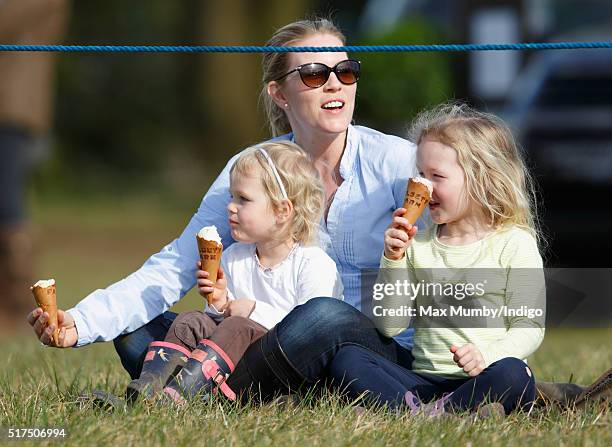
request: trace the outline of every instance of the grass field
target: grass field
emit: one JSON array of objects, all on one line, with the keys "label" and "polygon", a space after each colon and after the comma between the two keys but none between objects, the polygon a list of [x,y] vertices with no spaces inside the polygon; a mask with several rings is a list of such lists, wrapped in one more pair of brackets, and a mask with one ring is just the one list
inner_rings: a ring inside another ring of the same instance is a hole
[{"label": "grass field", "polygon": [[[184,409],[136,407],[127,411],[108,414],[78,404],[76,398],[83,389],[98,388],[121,394],[129,380],[109,343],[68,350],[42,348],[29,333],[2,339],[0,346],[4,361],[0,364],[0,426],[4,429],[0,444],[7,443],[6,427],[65,427],[67,436],[63,442],[73,445],[344,445],[532,445],[612,445],[611,414],[608,407],[595,405],[584,411],[537,410],[530,415],[513,415],[502,421],[494,420],[471,422],[466,418],[432,422],[371,410],[360,416],[333,395],[309,399],[297,406],[288,408],[271,404],[239,406],[224,401],[193,405]],[[67,308],[96,288],[104,287],[134,270],[149,256],[179,233],[192,212],[155,199],[140,199],[55,204],[51,206],[34,205],[34,218],[39,240],[37,277],[55,277],[58,282],[59,307]],[[542,346],[529,362],[537,377],[546,380],[571,380],[578,383],[590,382],[612,363],[610,344],[612,329],[549,331]],[[192,292],[174,310],[192,309],[200,306],[199,297]],[[37,439],[23,444],[41,444]]]}]

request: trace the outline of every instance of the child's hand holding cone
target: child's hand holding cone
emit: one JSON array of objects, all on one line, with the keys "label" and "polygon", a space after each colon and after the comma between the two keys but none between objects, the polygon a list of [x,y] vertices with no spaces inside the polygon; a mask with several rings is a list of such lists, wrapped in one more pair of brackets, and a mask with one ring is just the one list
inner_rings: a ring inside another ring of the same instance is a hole
[{"label": "child's hand holding cone", "polygon": [[201,260],[197,264],[198,269],[196,274],[198,290],[199,294],[207,299],[208,304],[213,306],[218,312],[222,312],[228,301],[227,296],[227,281],[222,267],[220,265],[217,274],[217,278],[214,284],[210,278],[210,274],[202,268]]},{"label": "child's hand holding cone", "polygon": [[[211,281],[213,285],[217,283],[217,279],[219,270],[223,248],[220,237],[215,226],[203,227],[198,233],[196,237],[200,258],[200,264],[198,265],[203,271],[207,272],[207,278],[202,278]],[[209,304],[212,304],[213,295],[211,291],[210,293],[204,294]],[[198,282],[200,279],[198,276]]]},{"label": "child's hand holding cone", "polygon": [[406,208],[398,208],[393,214],[392,222],[384,233],[384,255],[387,259],[396,260],[403,258],[405,252],[410,243],[411,240],[417,232],[417,226],[411,224],[404,216],[406,212]]},{"label": "child's hand holding cone", "polygon": [[428,204],[431,199],[433,191],[433,185],[429,180],[420,177],[410,178],[407,186],[407,190],[403,206],[394,212],[391,224],[385,232],[384,245],[384,255],[389,259],[394,260],[398,260],[402,258],[411,240],[419,229],[414,225]]}]

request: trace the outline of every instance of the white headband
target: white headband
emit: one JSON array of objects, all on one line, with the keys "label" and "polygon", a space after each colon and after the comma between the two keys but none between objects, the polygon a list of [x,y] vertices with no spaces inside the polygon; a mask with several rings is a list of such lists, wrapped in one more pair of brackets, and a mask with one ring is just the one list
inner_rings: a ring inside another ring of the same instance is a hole
[{"label": "white headband", "polygon": [[269,155],[264,149],[260,147],[258,150],[261,154],[263,154],[272,170],[275,177],[278,185],[284,198],[284,199],[289,200],[288,197],[287,193],[280,176],[273,162],[273,161]]}]

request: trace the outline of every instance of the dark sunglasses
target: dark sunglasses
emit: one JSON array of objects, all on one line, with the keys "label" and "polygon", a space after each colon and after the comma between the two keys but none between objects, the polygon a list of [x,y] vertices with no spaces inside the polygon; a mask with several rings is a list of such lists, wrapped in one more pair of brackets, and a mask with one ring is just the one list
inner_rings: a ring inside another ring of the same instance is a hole
[{"label": "dark sunglasses", "polygon": [[322,63],[309,63],[301,65],[286,73],[275,81],[279,81],[295,71],[298,72],[303,83],[310,88],[317,88],[323,86],[328,80],[331,72],[334,72],[339,81],[343,84],[348,85],[352,85],[358,81],[360,73],[360,61],[348,59],[338,62],[334,67],[330,67]]}]

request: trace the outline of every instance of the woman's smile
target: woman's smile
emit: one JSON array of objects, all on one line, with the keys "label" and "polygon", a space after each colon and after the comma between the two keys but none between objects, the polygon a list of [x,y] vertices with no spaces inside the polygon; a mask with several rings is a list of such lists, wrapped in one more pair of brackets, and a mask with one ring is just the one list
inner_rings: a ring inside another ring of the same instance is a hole
[{"label": "woman's smile", "polygon": [[340,113],[344,107],[345,105],[345,101],[341,99],[332,99],[327,101],[320,107],[324,110],[328,112],[335,113]]}]

